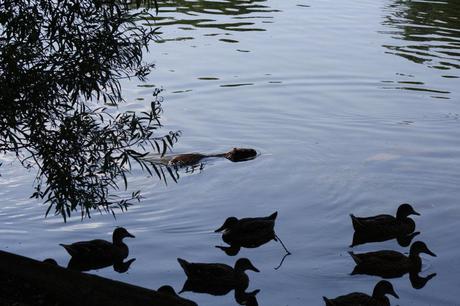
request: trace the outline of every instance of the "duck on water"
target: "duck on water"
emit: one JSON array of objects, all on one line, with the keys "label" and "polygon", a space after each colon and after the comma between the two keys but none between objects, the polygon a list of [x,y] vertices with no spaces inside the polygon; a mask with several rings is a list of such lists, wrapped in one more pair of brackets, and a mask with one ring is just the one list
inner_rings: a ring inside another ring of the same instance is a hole
[{"label": "duck on water", "polygon": [[182,289],[181,292],[190,291],[201,293],[206,293],[219,296],[221,295],[225,295],[234,289],[237,290],[244,290],[248,288],[249,284],[249,279],[245,271],[250,270],[256,272],[260,271],[246,258],[241,258],[236,261],[234,268],[228,265],[219,263],[191,263],[178,257],[178,261],[187,276],[187,280]]},{"label": "duck on water", "polygon": [[241,247],[250,248],[256,248],[272,240],[276,241],[280,241],[287,254],[291,254],[276,234],[274,230],[275,223],[278,213],[274,211],[271,215],[264,217],[244,218],[240,219],[233,217],[227,218],[222,226],[214,231],[217,233],[222,232],[222,240],[231,246],[229,247],[216,246],[231,256],[236,255]]},{"label": "duck on water", "polygon": [[351,246],[352,247],[359,244],[370,242],[378,242],[397,238],[403,245],[405,240],[411,241],[413,237],[419,234],[419,232],[414,233],[416,225],[412,219],[407,216],[412,215],[421,215],[417,212],[416,212],[410,204],[404,203],[399,206],[399,207],[395,216],[384,214],[368,217],[357,217],[350,213],[350,215],[355,232]]},{"label": "duck on water", "polygon": [[356,292],[330,299],[323,296],[326,306],[354,306],[352,305],[361,306],[390,306],[390,302],[386,294],[391,295],[399,299],[399,297],[396,293],[391,283],[383,280],[376,284],[373,291],[372,296],[360,292]]},{"label": "duck on water", "polygon": [[131,234],[123,227],[118,227],[113,231],[112,242],[100,239],[76,242],[71,244],[60,244],[72,257],[72,259],[87,260],[93,261],[95,260],[108,261],[112,260],[115,262],[124,259],[128,257],[129,251],[128,246],[122,240],[127,237],[134,238],[136,237]]}]

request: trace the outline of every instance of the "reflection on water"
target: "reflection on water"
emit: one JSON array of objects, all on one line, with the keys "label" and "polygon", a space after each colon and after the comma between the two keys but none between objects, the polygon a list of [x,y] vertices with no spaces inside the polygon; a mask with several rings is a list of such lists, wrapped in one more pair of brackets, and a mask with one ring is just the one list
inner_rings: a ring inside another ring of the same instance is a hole
[{"label": "reflection on water", "polygon": [[84,271],[97,270],[112,266],[114,271],[120,273],[126,273],[129,269],[131,265],[137,258],[132,258],[128,260],[124,261],[123,259],[118,259],[116,260],[107,258],[105,259],[96,259],[90,260],[78,258],[71,258],[67,266],[68,269],[79,271]]},{"label": "reflection on water", "polygon": [[[192,31],[198,28],[205,28],[222,30],[227,31],[265,31],[263,24],[272,22],[273,17],[270,13],[278,12],[265,4],[266,0],[254,0],[246,1],[238,0],[216,1],[192,1],[177,0],[171,1],[160,2],[160,12],[155,18],[155,26],[177,25],[181,31]],[[178,38],[168,38],[160,41],[195,39],[190,35],[186,35]],[[231,43],[239,43],[235,39],[221,38],[220,41]],[[229,33],[207,33],[206,36],[229,35]]]},{"label": "reflection on water", "polygon": [[[456,0],[420,1],[412,1],[396,0],[385,9],[389,14],[384,21],[384,25],[389,26],[391,30],[383,32],[395,39],[391,43],[383,46],[388,49],[387,53],[397,55],[405,58],[415,63],[426,65],[431,68],[443,70],[460,69],[460,2]],[[458,77],[458,73],[454,76]]]},{"label": "reflection on water", "polygon": [[[458,70],[460,66],[460,3],[455,0],[412,1],[394,0],[384,10],[387,15],[382,24],[387,28],[380,32],[392,38],[383,44],[387,54],[395,55],[406,59],[413,63],[423,65],[437,71],[439,78],[448,79],[454,79],[459,77]],[[420,74],[416,79],[414,75],[397,73],[396,80],[384,80],[382,88],[387,89],[398,89],[408,91],[429,93],[433,99],[450,99],[451,91],[435,87],[419,80]]]}]

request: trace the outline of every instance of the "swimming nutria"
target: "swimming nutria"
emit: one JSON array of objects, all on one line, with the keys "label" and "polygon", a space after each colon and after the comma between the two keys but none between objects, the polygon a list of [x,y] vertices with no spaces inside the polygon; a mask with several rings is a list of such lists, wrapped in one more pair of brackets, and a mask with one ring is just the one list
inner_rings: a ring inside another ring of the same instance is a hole
[{"label": "swimming nutria", "polygon": [[233,162],[238,162],[247,160],[255,158],[257,154],[256,150],[249,148],[234,148],[230,151],[225,153],[215,154],[211,154],[207,155],[205,154],[195,153],[181,154],[176,156],[169,160],[168,165],[177,166],[185,166],[198,164],[202,159],[210,157],[223,157]]}]

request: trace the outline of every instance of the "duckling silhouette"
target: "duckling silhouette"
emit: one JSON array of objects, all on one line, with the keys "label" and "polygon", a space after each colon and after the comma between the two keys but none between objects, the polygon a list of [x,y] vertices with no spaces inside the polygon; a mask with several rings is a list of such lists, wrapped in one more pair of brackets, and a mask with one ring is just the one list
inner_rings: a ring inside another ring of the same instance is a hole
[{"label": "duckling silhouette", "polygon": [[91,261],[110,261],[114,262],[117,260],[121,260],[127,257],[129,253],[128,246],[122,241],[126,237],[134,238],[135,236],[131,234],[123,227],[118,227],[113,232],[112,239],[112,243],[108,241],[100,239],[77,242],[70,244],[61,244],[72,257],[82,261],[86,260]]},{"label": "duckling silhouette", "polygon": [[221,295],[225,295],[233,289],[244,290],[249,286],[249,279],[245,272],[247,270],[251,270],[255,272],[259,272],[247,258],[241,258],[236,261],[234,268],[225,264],[215,263],[190,263],[178,257],[178,261],[187,276],[187,279],[181,292],[187,291],[191,291],[199,293],[206,293],[217,296]]},{"label": "duckling silhouette", "polygon": [[400,277],[409,272],[416,273],[421,272],[422,262],[419,253],[425,253],[435,257],[437,256],[429,250],[425,243],[417,241],[411,245],[409,255],[409,257],[399,252],[391,250],[385,250],[374,252],[355,254],[353,252],[349,252],[356,264],[354,269],[351,274],[363,274],[379,276],[386,278],[393,278]]},{"label": "duckling silhouette", "polygon": [[167,157],[162,159],[170,166],[180,167],[191,166],[196,165],[206,158],[215,157],[222,157],[227,159],[233,162],[239,162],[248,160],[253,159],[257,156],[257,151],[253,149],[249,148],[234,148],[226,153],[210,154],[193,153],[181,154],[177,155],[171,158]]},{"label": "duckling silhouette", "polygon": [[164,304],[162,305],[166,305],[174,301],[174,305],[187,306],[198,306],[196,303],[190,300],[180,297],[171,286],[167,285],[164,285],[157,289],[156,293],[156,297],[161,301],[164,300]]},{"label": "duckling silhouette", "polygon": [[355,242],[355,235],[351,247],[360,244],[359,240],[367,242],[378,242],[393,239],[400,237],[403,238],[411,234],[415,231],[415,222],[407,216],[411,215],[421,215],[417,212],[416,212],[410,204],[404,203],[399,206],[395,217],[390,215],[385,214],[369,217],[357,217],[350,213],[350,215],[357,240]]},{"label": "duckling silhouette", "polygon": [[326,306],[390,306],[390,302],[386,294],[391,295],[399,299],[399,297],[396,293],[391,283],[387,281],[383,280],[376,284],[373,291],[372,296],[360,292],[356,292],[330,299],[323,297],[325,302]]},{"label": "duckling silhouette", "polygon": [[276,212],[267,217],[245,218],[239,219],[235,217],[231,217],[227,218],[223,225],[214,232],[223,232],[222,237],[223,241],[230,245],[230,247],[215,246],[221,249],[228,255],[231,256],[237,255],[241,247],[250,248],[256,248],[272,240],[277,241],[279,240],[286,252],[290,254],[290,253],[279,239],[274,230],[275,222],[278,213]]}]

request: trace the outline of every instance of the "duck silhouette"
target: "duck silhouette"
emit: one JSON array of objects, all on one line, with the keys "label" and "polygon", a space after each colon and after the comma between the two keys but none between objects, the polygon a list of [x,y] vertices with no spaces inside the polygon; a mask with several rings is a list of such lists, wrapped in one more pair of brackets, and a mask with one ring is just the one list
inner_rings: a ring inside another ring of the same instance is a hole
[{"label": "duck silhouette", "polygon": [[187,279],[181,292],[187,291],[191,291],[199,293],[206,293],[218,296],[225,295],[234,289],[244,291],[249,286],[249,279],[245,272],[247,270],[251,270],[255,272],[260,272],[247,258],[241,258],[236,261],[234,268],[228,265],[219,263],[190,263],[183,259],[178,258],[178,261],[187,276]]},{"label": "duck silhouette", "polygon": [[387,294],[391,295],[399,299],[399,297],[396,293],[391,283],[387,281],[383,280],[376,284],[373,291],[372,296],[360,292],[356,292],[330,299],[323,297],[324,301],[327,306],[390,306],[390,302],[388,297],[386,297]]},{"label": "duck silhouette", "polygon": [[59,244],[71,255],[72,259],[77,259],[82,261],[86,260],[91,261],[110,261],[114,262],[118,260],[122,260],[128,256],[129,252],[128,246],[123,241],[124,238],[129,237],[134,238],[135,236],[131,234],[123,227],[118,227],[113,231],[112,242],[100,239],[96,239],[94,240],[77,242],[70,244]]},{"label": "duck silhouette", "polygon": [[161,305],[167,305],[171,303],[172,302],[174,302],[174,305],[187,306],[198,306],[196,303],[190,300],[180,297],[171,286],[167,285],[164,285],[157,289],[156,294],[157,299],[160,301],[165,301],[163,302],[165,303]]},{"label": "duck silhouette", "polygon": [[391,250],[385,250],[374,252],[355,254],[353,252],[349,252],[356,264],[354,269],[351,274],[363,274],[379,276],[385,278],[393,278],[400,277],[407,273],[417,273],[421,271],[422,261],[419,255],[421,253],[425,253],[430,255],[436,257],[434,253],[430,251],[424,242],[416,241],[411,245],[409,255],[409,257],[399,252]]},{"label": "duck silhouette", "polygon": [[415,222],[407,216],[411,215],[421,215],[417,212],[416,212],[410,204],[405,203],[400,205],[396,213],[396,217],[386,214],[368,217],[357,217],[350,213],[350,215],[355,233],[351,247],[361,244],[360,241],[367,242],[377,242],[400,238],[403,244],[405,242],[404,237],[409,237],[411,239],[418,234],[411,235],[415,230]]},{"label": "duck silhouette", "polygon": [[230,247],[216,246],[218,248],[224,251],[228,256],[233,256],[237,255],[241,247],[250,248],[256,248],[271,241],[272,240],[280,242],[288,254],[290,253],[276,234],[274,230],[275,223],[278,213],[274,212],[273,214],[265,217],[245,218],[239,219],[235,217],[231,217],[227,218],[222,226],[215,231],[216,233],[221,232],[223,241],[230,245]]}]

